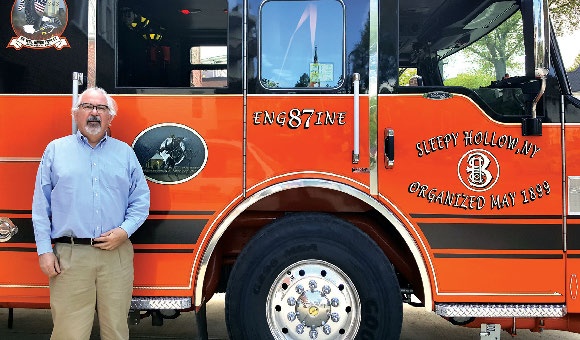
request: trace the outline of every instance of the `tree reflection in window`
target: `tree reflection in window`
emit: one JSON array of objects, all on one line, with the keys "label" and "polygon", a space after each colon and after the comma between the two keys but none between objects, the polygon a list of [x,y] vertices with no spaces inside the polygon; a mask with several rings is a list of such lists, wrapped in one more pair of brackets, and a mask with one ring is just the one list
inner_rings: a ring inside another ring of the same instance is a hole
[{"label": "tree reflection in window", "polygon": [[343,81],[344,29],[344,8],[342,2],[335,0],[301,1],[280,1],[272,0],[264,3],[261,9],[260,46],[260,77],[262,86],[269,88],[336,88],[341,86]]}]

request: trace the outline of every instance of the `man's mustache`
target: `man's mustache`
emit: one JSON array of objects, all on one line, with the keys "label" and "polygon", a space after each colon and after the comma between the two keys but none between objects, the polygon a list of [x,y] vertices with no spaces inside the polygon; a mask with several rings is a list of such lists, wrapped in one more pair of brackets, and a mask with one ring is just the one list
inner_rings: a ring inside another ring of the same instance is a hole
[{"label": "man's mustache", "polygon": [[100,117],[96,116],[89,116],[87,120],[87,122],[99,122],[100,124],[101,120]]}]

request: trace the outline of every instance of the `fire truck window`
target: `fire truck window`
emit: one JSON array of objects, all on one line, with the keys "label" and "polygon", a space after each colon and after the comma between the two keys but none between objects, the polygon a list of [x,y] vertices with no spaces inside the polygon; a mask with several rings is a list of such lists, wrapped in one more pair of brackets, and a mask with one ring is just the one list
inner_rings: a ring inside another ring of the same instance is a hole
[{"label": "fire truck window", "polygon": [[262,86],[269,89],[308,88],[336,88],[342,85],[344,70],[344,8],[341,2],[334,0],[302,1],[274,1],[265,2],[262,6],[260,16],[260,78]]},{"label": "fire truck window", "polygon": [[119,0],[117,4],[117,33],[116,64],[117,74],[116,87],[159,88],[227,88],[227,47],[228,7],[227,0],[195,1],[183,8],[183,2],[165,1]]},{"label": "fire truck window", "polygon": [[190,63],[194,69],[191,70],[190,87],[227,87],[227,46],[195,46],[190,49]]},{"label": "fire truck window", "polygon": [[525,114],[524,110],[526,98],[522,90],[523,84],[529,79],[525,77],[525,57],[523,41],[523,28],[520,11],[515,14],[481,39],[470,46],[449,56],[445,55],[447,51],[440,51],[439,55],[443,57],[440,63],[445,86],[459,86],[471,89],[497,113],[503,116],[520,116]]},{"label": "fire truck window", "polygon": [[76,1],[33,1],[15,0],[15,1],[0,1],[0,40],[3,45],[0,49],[0,93],[55,94],[71,94],[73,72],[87,72],[87,10],[88,0]]}]

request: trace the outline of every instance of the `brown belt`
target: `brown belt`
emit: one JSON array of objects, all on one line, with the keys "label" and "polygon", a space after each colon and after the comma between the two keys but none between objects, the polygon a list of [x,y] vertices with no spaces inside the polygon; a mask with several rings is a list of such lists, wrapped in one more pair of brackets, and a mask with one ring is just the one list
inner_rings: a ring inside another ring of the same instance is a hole
[{"label": "brown belt", "polygon": [[55,243],[79,244],[86,245],[92,245],[95,243],[93,238],[77,238],[68,236],[64,236],[51,240]]}]

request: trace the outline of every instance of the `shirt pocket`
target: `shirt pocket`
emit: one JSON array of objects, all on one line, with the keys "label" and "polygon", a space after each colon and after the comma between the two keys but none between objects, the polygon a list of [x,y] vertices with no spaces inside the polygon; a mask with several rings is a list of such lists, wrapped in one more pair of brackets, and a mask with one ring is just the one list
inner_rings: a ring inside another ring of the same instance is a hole
[{"label": "shirt pocket", "polygon": [[128,169],[123,167],[112,167],[104,169],[102,173],[102,180],[103,184],[107,189],[116,191],[127,192],[129,191],[130,183],[130,175]]}]

